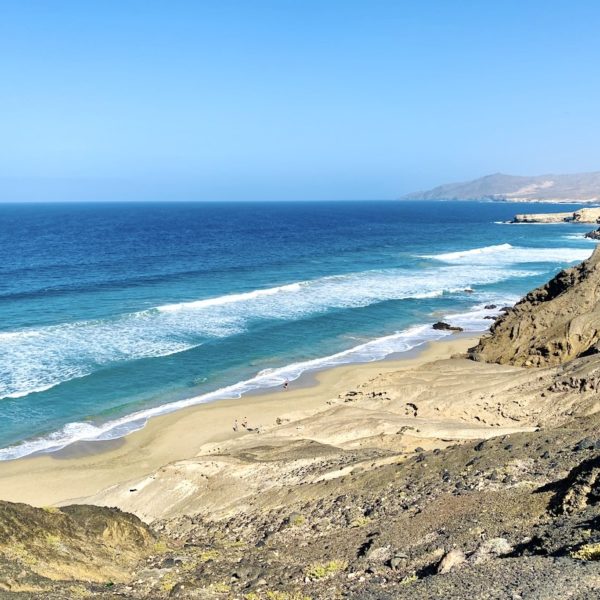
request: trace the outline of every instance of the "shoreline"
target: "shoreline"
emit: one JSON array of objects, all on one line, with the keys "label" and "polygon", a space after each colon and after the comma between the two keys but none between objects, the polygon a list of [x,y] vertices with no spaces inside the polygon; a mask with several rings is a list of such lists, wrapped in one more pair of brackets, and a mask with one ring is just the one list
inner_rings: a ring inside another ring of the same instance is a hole
[{"label": "shoreline", "polygon": [[249,434],[232,430],[233,420],[248,418],[249,428],[271,428],[280,419],[289,424],[328,410],[332,400],[361,383],[381,374],[414,368],[426,363],[463,353],[478,340],[479,335],[462,333],[425,343],[397,357],[362,363],[353,363],[308,373],[306,385],[292,386],[287,391],[275,390],[198,404],[150,419],[143,428],[115,440],[104,441],[76,442],[59,451],[0,462],[0,499],[42,506],[79,502],[106,489],[147,475],[169,464],[220,449],[219,445]]},{"label": "shoreline", "polygon": [[[428,343],[444,339],[450,333],[436,331],[431,328],[431,324],[417,324],[400,331],[373,339],[337,353],[315,359],[290,363],[284,366],[262,371],[251,377],[217,389],[154,406],[139,409],[116,418],[103,422],[70,422],[60,429],[39,437],[30,438],[0,448],[0,463],[58,453],[76,444],[87,444],[102,443],[107,446],[144,428],[153,419],[196,406],[222,400],[240,399],[251,396],[274,393],[280,390],[284,381],[295,382],[294,387],[314,384],[316,373],[339,367],[364,364],[412,356]],[[376,354],[378,345],[392,339],[401,343],[405,336],[409,339],[416,334],[417,338],[409,348]],[[66,439],[59,437],[69,426],[88,427],[95,429],[79,439]],[[376,353],[369,359],[360,358],[360,352],[368,347],[373,347]],[[479,335],[487,329],[465,331],[460,335]],[[454,315],[443,315],[444,320],[467,315],[469,313],[458,313]],[[356,360],[339,359],[359,353]],[[268,381],[269,376],[278,378],[278,382]],[[295,376],[294,371],[299,369],[299,374]],[[20,454],[23,448],[28,449]]]}]

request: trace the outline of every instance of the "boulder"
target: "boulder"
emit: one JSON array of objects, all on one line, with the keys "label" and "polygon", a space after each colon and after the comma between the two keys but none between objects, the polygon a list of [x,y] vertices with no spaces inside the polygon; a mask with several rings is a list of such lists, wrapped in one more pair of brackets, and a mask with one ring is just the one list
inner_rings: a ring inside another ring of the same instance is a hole
[{"label": "boulder", "polygon": [[466,557],[463,551],[459,549],[452,549],[444,555],[437,568],[437,574],[443,574],[447,573],[461,565],[466,562]]},{"label": "boulder", "polygon": [[597,504],[600,500],[600,455],[595,457],[585,460],[571,470],[569,474],[565,479],[561,481],[552,503],[555,512],[559,514],[571,514],[583,510],[589,505]]},{"label": "boulder", "polygon": [[432,325],[432,328],[436,330],[456,331],[457,332],[463,331],[463,328],[457,326],[453,326],[445,322],[439,321]]},{"label": "boulder", "polygon": [[493,558],[510,554],[513,550],[513,548],[509,542],[504,538],[498,537],[500,538],[493,538],[482,542],[476,551],[470,558],[470,562],[477,564],[484,562]]}]

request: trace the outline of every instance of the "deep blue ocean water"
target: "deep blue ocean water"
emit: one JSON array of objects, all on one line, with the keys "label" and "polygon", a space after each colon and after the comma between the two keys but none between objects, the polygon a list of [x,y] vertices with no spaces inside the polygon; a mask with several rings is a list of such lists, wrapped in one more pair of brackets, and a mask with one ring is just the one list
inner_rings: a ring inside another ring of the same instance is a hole
[{"label": "deep blue ocean water", "polygon": [[590,226],[568,225],[504,225],[517,212],[564,211],[572,207],[495,203],[367,202],[278,203],[74,204],[0,205],[0,459],[15,458],[35,451],[57,449],[76,439],[112,439],[143,425],[148,416],[197,402],[235,396],[248,390],[281,385],[308,370],[336,364],[374,360],[446,335],[431,329],[431,323],[442,318],[479,332],[492,322],[483,318],[496,313],[484,305],[511,303],[563,267],[588,257],[595,245],[581,236]]}]

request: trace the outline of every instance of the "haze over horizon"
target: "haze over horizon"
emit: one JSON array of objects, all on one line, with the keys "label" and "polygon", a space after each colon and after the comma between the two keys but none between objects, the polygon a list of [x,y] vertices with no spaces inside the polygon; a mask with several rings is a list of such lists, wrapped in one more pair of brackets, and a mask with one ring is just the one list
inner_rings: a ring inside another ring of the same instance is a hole
[{"label": "haze over horizon", "polygon": [[590,1],[476,3],[431,1],[420,3],[337,1],[178,2],[107,1],[97,5],[58,1],[2,2],[0,24],[0,72],[5,88],[0,97],[0,201],[113,200],[275,200],[386,199],[449,182],[466,181],[494,172],[524,175],[597,171],[599,167],[597,101],[600,83],[595,76],[600,55],[595,39],[600,20],[600,6]]}]

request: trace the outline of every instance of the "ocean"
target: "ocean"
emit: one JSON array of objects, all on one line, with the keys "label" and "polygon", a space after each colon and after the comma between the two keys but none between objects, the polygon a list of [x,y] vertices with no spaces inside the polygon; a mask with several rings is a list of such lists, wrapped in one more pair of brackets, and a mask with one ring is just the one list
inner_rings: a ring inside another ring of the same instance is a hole
[{"label": "ocean", "polygon": [[450,333],[431,329],[432,322],[442,319],[473,332],[484,331],[492,322],[487,318],[563,268],[589,257],[595,244],[582,237],[591,225],[503,225],[516,212],[561,212],[572,207],[537,204],[366,201],[360,202],[232,203],[0,204],[0,461],[57,450],[76,440],[115,439],[143,426],[149,417],[194,404],[290,384],[304,373],[336,365],[371,361],[405,352]]}]

